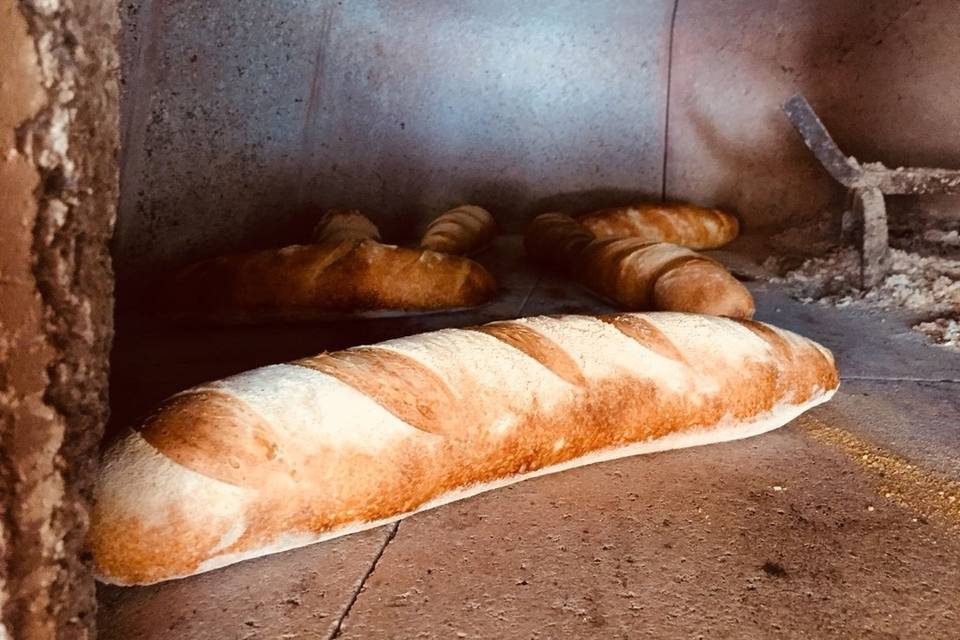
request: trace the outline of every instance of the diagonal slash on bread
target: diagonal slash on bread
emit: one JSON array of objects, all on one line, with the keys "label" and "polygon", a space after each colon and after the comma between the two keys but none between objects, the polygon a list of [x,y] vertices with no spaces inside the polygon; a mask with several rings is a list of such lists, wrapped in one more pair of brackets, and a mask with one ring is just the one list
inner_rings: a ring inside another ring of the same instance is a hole
[{"label": "diagonal slash on bread", "polygon": [[559,213],[545,213],[538,216],[529,224],[524,236],[524,246],[529,257],[545,266],[574,278],[595,294],[606,299],[627,310],[654,310],[702,313],[740,318],[752,318],[755,308],[751,293],[721,265],[713,260],[682,246],[665,242],[653,242],[635,237],[619,237],[597,238],[591,230],[569,216]]},{"label": "diagonal slash on bread", "polygon": [[724,211],[679,203],[646,203],[630,206],[600,210],[582,216],[577,220],[599,238],[633,238],[646,242],[666,242],[698,250],[718,248],[732,241],[739,234],[739,223],[736,217]]},{"label": "diagonal slash on bread", "polygon": [[441,214],[430,223],[426,229],[420,243],[420,248],[456,255],[465,255],[476,252],[486,246],[496,234],[496,226],[493,216],[483,208],[473,205],[462,205]]}]

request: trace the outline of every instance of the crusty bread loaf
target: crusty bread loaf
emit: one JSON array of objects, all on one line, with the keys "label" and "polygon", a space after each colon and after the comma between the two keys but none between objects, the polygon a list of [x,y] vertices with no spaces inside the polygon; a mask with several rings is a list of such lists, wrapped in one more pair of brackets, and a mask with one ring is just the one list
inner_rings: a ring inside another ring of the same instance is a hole
[{"label": "crusty bread loaf", "polygon": [[756,322],[687,314],[654,313],[589,316],[535,317],[464,329],[448,329],[262,368],[185,391],[167,400],[143,425],[107,450],[101,465],[89,540],[99,578],[115,584],[143,584],[190,575],[247,559],[349,533],[529,477],[633,454],[742,438],[779,427],[808,408],[829,399],[839,382],[831,352],[798,335]]},{"label": "crusty bread loaf", "polygon": [[349,240],[370,240],[379,241],[381,238],[379,230],[375,224],[358,210],[352,210],[330,209],[325,212],[313,230],[313,242],[320,244],[334,244]]},{"label": "crusty bread loaf", "polygon": [[751,318],[754,312],[754,303],[750,292],[720,264],[689,249],[668,243],[648,243],[637,238],[618,238],[596,239],[589,230],[567,215],[556,213],[538,215],[529,226],[525,235],[525,250],[534,260],[577,279],[590,290],[629,310],[671,310],[743,318]]},{"label": "crusty bread loaf", "polygon": [[739,224],[736,217],[723,211],[684,204],[665,203],[661,204],[649,203],[631,206],[601,210],[580,217],[579,221],[598,238],[632,237],[647,242],[665,242],[699,250],[716,248],[731,242],[739,233]]},{"label": "crusty bread loaf", "polygon": [[524,247],[528,256],[536,262],[553,270],[575,276],[581,271],[579,262],[587,247],[594,243],[596,239],[593,233],[566,214],[558,213],[545,213],[538,216],[528,225],[524,235]]},{"label": "crusty bread loaf", "polygon": [[466,255],[484,247],[494,238],[496,226],[493,216],[482,207],[470,205],[463,205],[443,213],[429,224],[420,243],[419,247],[449,254]]},{"label": "crusty bread loaf", "polygon": [[381,310],[426,311],[474,306],[489,301],[496,293],[496,282],[482,266],[466,258],[433,252],[381,244],[373,240],[345,240],[340,242],[296,246],[214,258],[191,265],[177,274],[167,288],[161,304],[168,309],[214,317],[221,311],[247,313],[249,318],[296,318],[322,312],[333,313]]}]

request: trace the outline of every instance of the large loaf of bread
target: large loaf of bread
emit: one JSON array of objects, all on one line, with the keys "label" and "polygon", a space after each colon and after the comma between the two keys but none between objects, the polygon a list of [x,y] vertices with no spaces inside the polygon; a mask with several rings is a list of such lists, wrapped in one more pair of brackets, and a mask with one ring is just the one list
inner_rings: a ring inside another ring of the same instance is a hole
[{"label": "large loaf of bread", "polygon": [[585,227],[569,216],[558,213],[546,213],[535,218],[526,230],[524,242],[527,253],[535,260],[578,280],[590,290],[628,310],[664,310],[700,313],[750,319],[753,315],[755,306],[751,293],[719,263],[689,249],[669,243],[651,243],[632,237],[598,239]]},{"label": "large loaf of bread", "polygon": [[611,238],[630,237],[647,242],[665,242],[699,250],[716,248],[731,242],[739,233],[739,224],[736,217],[721,210],[676,203],[647,203],[632,206],[600,210],[580,217],[579,221],[599,238]]},{"label": "large loaf of bread", "polygon": [[143,425],[107,450],[101,466],[89,540],[100,579],[117,584],[145,584],[184,576],[353,532],[530,477],[623,456],[742,438],[779,427],[810,407],[829,399],[839,382],[831,352],[803,337],[761,323],[687,314],[653,313],[600,316],[533,317],[464,329],[448,329],[262,368],[187,390],[167,400]]}]

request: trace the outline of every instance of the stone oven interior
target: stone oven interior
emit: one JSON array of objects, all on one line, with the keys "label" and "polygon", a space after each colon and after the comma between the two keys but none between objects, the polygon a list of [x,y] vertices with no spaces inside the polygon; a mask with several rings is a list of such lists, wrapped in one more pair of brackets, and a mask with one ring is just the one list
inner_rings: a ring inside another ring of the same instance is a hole
[{"label": "stone oven interior", "polygon": [[[736,212],[743,234],[728,247],[709,253],[745,283],[756,299],[757,319],[810,336],[835,352],[843,381],[836,398],[777,431],[749,440],[629,458],[539,478],[419,514],[398,523],[146,588],[97,585],[97,636],[116,639],[331,638],[789,637],[956,638],[960,598],[960,200],[950,195],[888,196],[889,270],[876,288],[860,289],[858,241],[843,233],[848,194],[819,164],[781,110],[790,95],[804,94],[845,152],[867,163],[960,169],[960,6],[950,0],[713,2],[703,0],[389,1],[130,0],[119,5],[118,193],[105,178],[75,197],[103,218],[96,229],[72,222],[61,233],[107,251],[109,206],[117,205],[110,250],[114,272],[92,270],[74,285],[106,319],[116,290],[115,329],[97,317],[99,342],[78,356],[66,327],[78,313],[43,281],[43,269],[14,267],[64,250],[40,243],[51,196],[41,188],[23,192],[40,203],[27,214],[3,195],[19,182],[0,172],[0,219],[14,231],[1,248],[0,352],[27,354],[13,329],[27,300],[39,301],[28,328],[42,336],[44,383],[22,377],[34,355],[0,363],[0,398],[25,398],[37,388],[65,428],[64,447],[102,428],[107,442],[143,420],[163,399],[189,386],[267,364],[425,331],[530,315],[614,311],[574,284],[531,266],[523,254],[522,231],[535,214],[551,211],[577,213],[644,200],[688,201]],[[323,210],[356,207],[376,222],[387,241],[410,244],[439,212],[464,202],[485,206],[498,221],[498,239],[475,258],[499,280],[496,300],[473,310],[386,318],[340,318],[266,326],[176,324],[147,305],[156,285],[183,264],[223,253],[304,243]],[[70,559],[60,573],[82,586],[48,593],[74,603],[38,612],[25,604],[38,587],[22,577],[55,556],[5,553],[0,592],[9,638],[87,637],[93,616],[88,570],[77,560],[83,518],[61,530]],[[57,361],[82,382],[80,361],[109,374],[109,420],[101,398],[57,401]],[[56,15],[69,15],[87,51],[111,50],[81,18],[99,13],[81,0],[61,0]],[[26,14],[29,38],[49,27],[32,0],[0,0],[0,25]],[[24,499],[15,487],[5,494],[3,546],[28,541],[11,506]],[[3,478],[30,462],[13,426],[5,426]],[[65,471],[63,501],[87,501],[89,476]],[[75,145],[112,147],[107,125],[100,136],[75,126]],[[0,106],[0,134],[23,130],[24,115]],[[0,425],[24,424],[23,403],[0,405]],[[88,472],[93,453],[76,446],[59,459]],[[83,113],[110,117],[110,100],[81,102]],[[110,159],[92,152],[79,173]],[[105,68],[77,67],[101,84]],[[79,95],[98,95],[95,87],[80,82]],[[11,53],[0,46],[0,75]],[[109,34],[111,17],[96,22]]]}]

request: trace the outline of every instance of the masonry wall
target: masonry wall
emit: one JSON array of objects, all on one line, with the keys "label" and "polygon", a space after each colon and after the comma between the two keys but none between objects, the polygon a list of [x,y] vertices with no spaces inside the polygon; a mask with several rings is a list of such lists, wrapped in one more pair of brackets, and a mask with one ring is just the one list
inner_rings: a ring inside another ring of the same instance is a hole
[{"label": "masonry wall", "polygon": [[[468,200],[491,207],[507,231],[520,231],[531,216],[546,209],[579,210],[643,197],[689,199],[736,209],[749,232],[766,234],[838,210],[843,198],[788,125],[779,107],[793,92],[804,91],[848,153],[893,164],[921,163],[960,167],[960,85],[953,80],[960,51],[960,6],[952,0],[783,0],[776,2],[685,0],[573,0],[519,3],[502,0],[398,2],[379,0],[179,1],[133,0],[125,6],[123,193],[115,254],[121,280],[221,251],[302,241],[320,207],[362,207],[395,241],[410,237],[445,206]],[[908,206],[953,212],[956,199],[909,201]]]},{"label": "masonry wall", "polygon": [[117,83],[116,4],[97,0],[0,0],[0,269],[0,535],[0,639],[86,638],[92,636],[95,608],[93,582],[83,545],[98,445],[107,413],[108,352],[112,333],[112,275],[108,250],[116,209]]},{"label": "masonry wall", "polygon": [[[782,0],[778,2],[679,0],[674,41],[666,186],[669,195],[724,205],[739,211],[751,231],[768,231],[795,225],[842,206],[842,193],[816,162],[782,114],[779,106],[793,93],[804,92],[843,150],[863,161],[882,161],[889,165],[960,167],[960,85],[956,81],[960,48],[960,4],[951,0]],[[960,202],[955,197],[896,200],[899,209],[940,213],[955,220],[960,219]]]}]

